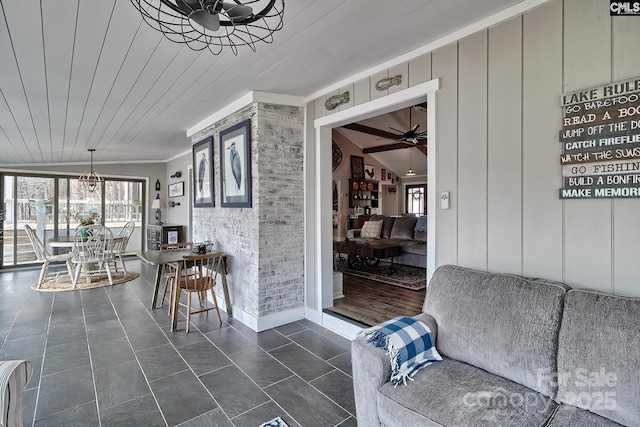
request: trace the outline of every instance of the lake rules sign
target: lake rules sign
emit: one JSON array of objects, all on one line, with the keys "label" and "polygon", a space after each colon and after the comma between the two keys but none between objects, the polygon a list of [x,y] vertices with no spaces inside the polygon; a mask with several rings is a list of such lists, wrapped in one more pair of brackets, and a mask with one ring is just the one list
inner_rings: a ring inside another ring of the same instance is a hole
[{"label": "lake rules sign", "polygon": [[640,197],[640,77],[629,80],[562,95],[563,127],[559,134],[559,140],[563,147],[563,153],[560,157],[563,179],[563,186],[559,191],[560,199],[585,198],[629,198]]}]

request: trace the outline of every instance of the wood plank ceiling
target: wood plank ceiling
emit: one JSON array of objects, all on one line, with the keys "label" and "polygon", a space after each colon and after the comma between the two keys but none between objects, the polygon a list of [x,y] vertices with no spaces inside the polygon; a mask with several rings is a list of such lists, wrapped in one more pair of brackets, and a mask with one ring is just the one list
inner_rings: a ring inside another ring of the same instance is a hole
[{"label": "wood plank ceiling", "polygon": [[79,0],[0,0],[0,165],[66,163],[86,163],[89,158],[86,148],[96,148],[96,162],[133,161],[164,161],[190,149],[186,129],[251,90],[306,96],[349,76],[410,51],[522,0],[408,0],[393,2],[385,0],[287,0],[284,29],[275,34],[275,43],[258,45],[256,53],[245,47],[235,57],[229,50],[216,57],[207,51],[195,52],[183,45],[174,44],[146,25],[128,0],[83,1]]}]

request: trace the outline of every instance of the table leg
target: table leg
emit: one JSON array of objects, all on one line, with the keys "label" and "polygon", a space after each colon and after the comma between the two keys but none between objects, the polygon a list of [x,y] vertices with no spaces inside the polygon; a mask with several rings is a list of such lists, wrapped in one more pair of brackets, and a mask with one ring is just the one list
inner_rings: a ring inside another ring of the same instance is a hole
[{"label": "table leg", "polygon": [[172,284],[171,289],[171,302],[173,305],[171,316],[171,320],[172,324],[171,330],[174,331],[177,329],[177,324],[179,307],[180,293],[180,289],[179,285],[180,277],[181,273],[182,263],[178,263],[176,271],[176,277]]},{"label": "table leg", "polygon": [[162,270],[162,266],[163,265],[159,264],[156,269],[155,282],[153,295],[152,302],[152,309],[156,308],[157,299],[157,295],[159,290],[161,280]]},{"label": "table leg", "polygon": [[232,317],[232,305],[230,299],[228,288],[227,280],[226,275],[226,271],[225,273],[226,268],[223,268],[219,273],[221,276],[223,290],[226,306],[227,313],[228,317]]},{"label": "table leg", "polygon": [[400,270],[400,267],[398,267],[394,269],[394,261],[395,251],[392,251],[391,254],[391,262],[389,270],[389,275],[391,275],[395,273]]}]

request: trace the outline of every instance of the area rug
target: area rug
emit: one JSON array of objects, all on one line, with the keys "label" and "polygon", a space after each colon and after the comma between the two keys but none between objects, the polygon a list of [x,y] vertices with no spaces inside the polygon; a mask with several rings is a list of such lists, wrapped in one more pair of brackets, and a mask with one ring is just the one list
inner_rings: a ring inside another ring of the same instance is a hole
[{"label": "area rug", "polygon": [[[40,289],[37,288],[37,283],[32,284],[30,289],[42,292],[51,292],[74,291],[71,279],[68,275],[62,275],[56,278],[45,279]],[[84,277],[80,277],[75,290],[83,290],[109,286],[108,276],[104,275],[97,278],[92,278],[91,283],[87,283],[87,281]],[[113,285],[120,284],[130,281],[138,277],[140,273],[132,272],[121,272],[115,273],[112,273],[112,279]]]},{"label": "area rug", "polygon": [[279,417],[277,417],[272,420],[262,424],[258,427],[288,427],[288,425]]},{"label": "area rug", "polygon": [[362,270],[358,270],[352,269],[345,265],[338,264],[338,270],[344,274],[360,277],[413,290],[420,290],[426,288],[426,269],[424,268],[398,264],[393,264],[393,272],[390,271],[391,264],[382,260],[379,265],[375,267],[370,267],[365,264]]}]

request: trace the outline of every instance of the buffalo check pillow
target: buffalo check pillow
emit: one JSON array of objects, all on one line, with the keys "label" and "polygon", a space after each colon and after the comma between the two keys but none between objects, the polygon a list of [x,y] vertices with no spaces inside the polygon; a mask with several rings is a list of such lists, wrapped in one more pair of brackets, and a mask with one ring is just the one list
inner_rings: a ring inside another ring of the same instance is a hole
[{"label": "buffalo check pillow", "polygon": [[390,381],[396,386],[400,384],[406,385],[407,380],[411,380],[419,370],[431,364],[443,360],[436,349],[432,333],[427,325],[411,317],[397,317],[372,328],[361,331],[368,342],[379,348],[386,350],[391,360],[391,374]]},{"label": "buffalo check pillow", "polygon": [[376,239],[380,238],[380,235],[382,230],[383,220],[377,221],[365,221],[362,228],[360,233],[360,237],[365,238],[371,238]]}]

